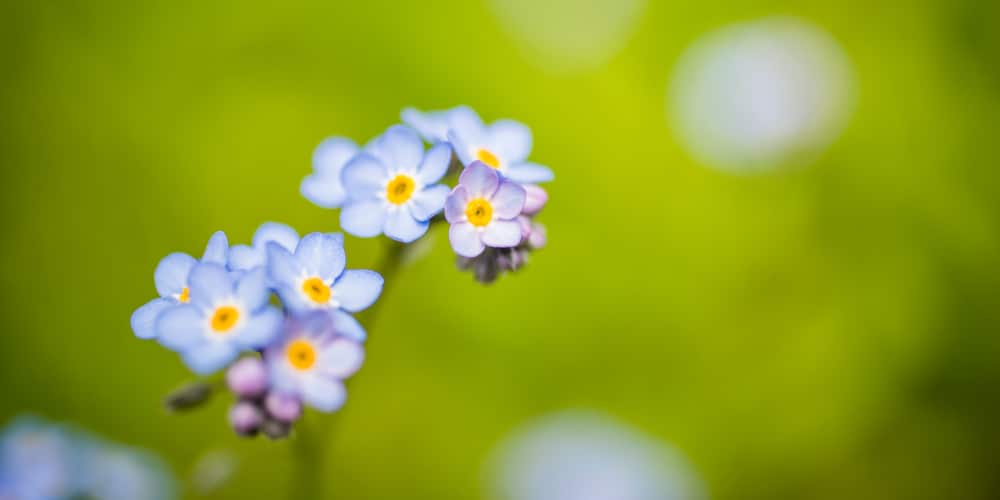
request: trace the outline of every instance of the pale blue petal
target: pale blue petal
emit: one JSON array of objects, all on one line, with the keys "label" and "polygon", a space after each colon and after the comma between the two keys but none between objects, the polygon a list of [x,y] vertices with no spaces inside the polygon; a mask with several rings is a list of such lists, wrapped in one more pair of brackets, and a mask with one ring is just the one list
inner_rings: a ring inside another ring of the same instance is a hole
[{"label": "pale blue petal", "polygon": [[382,233],[386,217],[386,201],[374,200],[369,200],[352,202],[343,208],[340,215],[341,228],[348,233],[360,237],[373,237]]},{"label": "pale blue petal", "polygon": [[333,174],[338,177],[342,167],[354,157],[360,150],[356,143],[349,139],[341,137],[330,137],[321,142],[314,151],[312,160],[314,172],[318,174]]},{"label": "pale blue petal", "polygon": [[347,313],[339,310],[334,310],[329,313],[333,323],[333,331],[340,335],[354,340],[358,342],[364,342],[366,339],[366,333],[363,327],[354,317]]},{"label": "pale blue petal", "polygon": [[493,212],[493,217],[497,219],[513,219],[519,215],[524,206],[526,198],[526,190],[518,184],[507,180],[502,181],[491,201]]},{"label": "pale blue petal", "polygon": [[204,254],[202,258],[202,262],[217,264],[221,266],[226,266],[228,262],[228,241],[225,233],[221,231],[216,231],[211,237],[208,243]]},{"label": "pale blue petal", "polygon": [[466,141],[468,142],[477,143],[481,141],[485,128],[482,121],[476,112],[467,106],[459,106],[452,109],[448,112],[449,128]]},{"label": "pale blue petal", "polygon": [[481,162],[474,162],[464,169],[459,178],[459,183],[467,189],[470,198],[485,198],[489,199],[494,193],[498,187],[499,183],[499,175],[496,170],[488,166]]},{"label": "pale blue petal", "polygon": [[157,340],[164,346],[172,350],[179,351],[188,349],[205,342],[205,331],[207,323],[202,311],[195,306],[188,304],[181,304],[163,311],[156,322]]},{"label": "pale blue petal", "polygon": [[275,242],[290,251],[294,251],[298,244],[299,240],[299,234],[291,227],[282,223],[270,222],[266,222],[258,228],[253,237],[253,244],[255,247],[264,248],[268,242]]},{"label": "pale blue petal", "polygon": [[468,192],[464,186],[458,185],[449,195],[446,200],[444,209],[446,220],[452,224],[466,220],[465,212],[469,199]]},{"label": "pale blue petal", "polygon": [[302,385],[302,396],[306,404],[320,411],[327,412],[332,412],[342,407],[346,399],[346,389],[341,381],[333,379],[328,379],[317,376],[306,377]]},{"label": "pale blue petal", "polygon": [[434,143],[447,140],[447,133],[449,128],[448,119],[448,113],[443,111],[429,112],[422,112],[414,108],[404,108],[401,113],[401,118],[402,122],[416,130],[427,142]]},{"label": "pale blue petal", "polygon": [[343,233],[336,232],[338,233],[327,233],[328,236],[333,239],[336,243],[337,244],[343,247],[344,243],[344,237]]},{"label": "pale blue petal", "polygon": [[239,280],[236,285],[236,297],[248,310],[254,311],[262,307],[268,303],[270,298],[270,290],[267,285],[266,276],[266,272],[262,267],[245,273]]},{"label": "pale blue petal", "polygon": [[345,166],[341,176],[348,199],[353,200],[361,200],[373,198],[385,189],[389,175],[385,165],[372,155],[363,153],[358,155]]},{"label": "pale blue petal", "polygon": [[188,280],[191,270],[197,262],[194,258],[187,254],[181,253],[173,253],[163,258],[159,263],[154,273],[154,280],[157,291],[161,297],[172,297],[181,294],[183,289],[188,286]]},{"label": "pale blue petal", "polygon": [[502,119],[495,122],[488,128],[488,149],[503,159],[507,163],[521,162],[527,158],[532,148],[532,135],[530,129],[524,125],[513,120]]},{"label": "pale blue petal", "polygon": [[237,358],[239,351],[227,342],[208,342],[182,353],[182,358],[189,368],[196,373],[200,375],[208,375],[224,368]]},{"label": "pale blue petal", "polygon": [[203,263],[193,267],[189,280],[191,302],[203,308],[211,307],[218,301],[230,298],[234,292],[233,277],[220,265]]},{"label": "pale blue petal", "polygon": [[414,218],[420,221],[427,221],[443,209],[446,200],[450,193],[450,189],[446,185],[439,184],[424,189],[415,194],[409,204],[409,208],[410,212]]},{"label": "pale blue petal", "polygon": [[276,308],[269,306],[259,312],[251,316],[243,327],[233,339],[242,348],[248,350],[259,350],[269,345],[280,335],[284,317],[282,313]]},{"label": "pale blue petal", "polygon": [[300,242],[295,252],[295,256],[309,275],[320,278],[325,281],[330,282],[343,272],[346,262],[346,256],[342,243],[328,234],[316,232],[305,236]]},{"label": "pale blue petal", "polygon": [[449,237],[452,247],[458,255],[469,258],[476,257],[484,251],[485,247],[475,226],[466,222],[459,222],[450,226],[449,233]]},{"label": "pale blue petal", "polygon": [[506,177],[516,182],[523,184],[531,184],[550,181],[554,180],[554,174],[548,167],[530,162],[523,162],[509,165],[504,172]]},{"label": "pale blue petal", "polygon": [[389,128],[384,134],[382,146],[390,158],[390,164],[386,165],[390,171],[398,171],[415,172],[424,155],[423,143],[415,131],[409,127],[401,125],[396,125]]},{"label": "pale blue petal", "polygon": [[457,155],[462,164],[467,166],[476,160],[476,158],[469,143],[462,137],[452,130],[448,134],[448,140],[452,146],[455,154]]},{"label": "pale blue petal", "polygon": [[439,181],[446,173],[451,160],[452,152],[451,146],[445,143],[441,143],[434,146],[428,151],[418,169],[417,174],[417,178],[425,185],[433,184]]},{"label": "pale blue petal", "polygon": [[409,243],[414,241],[425,234],[429,226],[428,221],[419,221],[415,219],[408,209],[400,207],[388,212],[384,229],[385,235],[397,241],[404,243]]},{"label": "pale blue petal", "polygon": [[131,326],[135,334],[138,338],[147,339],[155,338],[157,334],[156,323],[162,313],[171,307],[178,304],[175,300],[167,298],[159,298],[151,301],[135,310],[131,318]]},{"label": "pale blue petal", "polygon": [[522,237],[521,226],[517,221],[511,220],[495,220],[486,226],[482,234],[482,242],[491,247],[504,248],[516,247],[520,242]]},{"label": "pale blue petal", "polygon": [[364,348],[358,343],[352,340],[344,339],[337,339],[322,349],[317,360],[317,366],[323,376],[338,379],[344,379],[356,373],[363,363],[364,359]]},{"label": "pale blue petal", "polygon": [[289,310],[300,313],[314,309],[316,304],[308,299],[303,293],[301,287],[297,284],[286,284],[278,286],[275,290],[281,300],[283,306]]},{"label": "pale blue petal", "polygon": [[379,296],[383,288],[384,280],[379,273],[368,270],[347,270],[331,287],[334,299],[339,303],[341,308],[351,312],[355,312],[365,309],[373,304]]},{"label": "pale blue petal", "polygon": [[341,180],[340,171],[335,174],[313,174],[304,178],[300,186],[300,192],[302,196],[314,204],[322,208],[332,209],[340,207],[347,200],[347,195]]},{"label": "pale blue petal", "polygon": [[301,278],[304,272],[301,264],[297,258],[287,250],[276,243],[271,242],[267,246],[267,272],[268,276],[272,282],[280,286],[295,286]]},{"label": "pale blue petal", "polygon": [[258,248],[244,245],[237,245],[230,248],[229,257],[229,268],[235,271],[245,271],[257,268],[263,266],[266,262],[266,254],[263,247]]}]

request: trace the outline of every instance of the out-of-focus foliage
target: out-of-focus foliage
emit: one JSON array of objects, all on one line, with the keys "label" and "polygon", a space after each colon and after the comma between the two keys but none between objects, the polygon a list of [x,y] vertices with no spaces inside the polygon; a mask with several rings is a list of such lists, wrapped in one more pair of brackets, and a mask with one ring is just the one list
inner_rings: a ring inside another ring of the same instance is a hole
[{"label": "out-of-focus foliage", "polygon": [[[314,146],[335,132],[365,142],[410,105],[432,110],[467,103],[489,120],[511,116],[533,127],[535,160],[552,166],[557,175],[545,215],[550,241],[525,271],[484,288],[456,270],[444,231],[434,231],[431,251],[395,276],[367,345],[368,360],[350,385],[350,401],[332,421],[326,477],[335,498],[467,500],[483,495],[483,465],[496,443],[524,420],[564,408],[595,408],[675,446],[691,462],[714,499],[983,499],[1000,497],[1000,337],[1000,181],[994,149],[1000,102],[1000,6],[989,1],[644,2],[618,52],[577,72],[542,65],[555,51],[529,47],[548,36],[514,39],[520,31],[501,24],[522,16],[497,14],[504,2],[130,2],[90,1],[6,2],[0,5],[0,212],[3,218],[0,359],[0,421],[29,410],[162,454],[175,471],[187,472],[206,449],[234,449],[240,466],[212,498],[277,498],[289,489],[289,443],[241,442],[224,424],[225,399],[184,417],[164,413],[159,398],[191,376],[174,354],[131,335],[128,319],[132,310],[154,296],[152,270],[169,251],[199,252],[210,232],[224,228],[234,243],[246,242],[260,222],[277,219],[305,232],[337,230],[337,213],[316,208],[297,194]],[[731,175],[695,162],[670,127],[667,88],[682,52],[716,28],[776,15],[795,16],[823,29],[841,46],[854,74],[856,100],[842,135],[807,165],[750,175]],[[347,238],[349,266],[365,269],[377,260],[383,241]],[[602,16],[578,16],[581,31]]]}]

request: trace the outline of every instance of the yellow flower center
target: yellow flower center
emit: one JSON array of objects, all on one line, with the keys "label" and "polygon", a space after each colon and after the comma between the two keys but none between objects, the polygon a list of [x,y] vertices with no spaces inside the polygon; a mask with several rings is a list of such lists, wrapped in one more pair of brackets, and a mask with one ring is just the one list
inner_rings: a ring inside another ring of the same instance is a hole
[{"label": "yellow flower center", "polygon": [[498,169],[500,165],[499,159],[490,151],[486,149],[478,149],[476,156],[478,160],[491,167],[491,168]]},{"label": "yellow flower center", "polygon": [[394,204],[399,205],[404,203],[411,198],[415,188],[414,180],[409,176],[401,174],[389,181],[386,190],[387,200]]},{"label": "yellow flower center", "polygon": [[324,304],[330,301],[331,291],[329,286],[324,281],[316,277],[315,277],[304,280],[302,287],[303,291],[310,299],[319,304]]},{"label": "yellow flower center", "polygon": [[307,370],[313,366],[316,360],[316,353],[315,349],[309,341],[300,338],[289,343],[286,349],[286,356],[290,364],[295,368],[301,371]]},{"label": "yellow flower center", "polygon": [[218,333],[224,333],[231,329],[239,319],[239,312],[235,307],[229,306],[223,306],[216,309],[211,321],[211,326],[214,331]]},{"label": "yellow flower center", "polygon": [[188,287],[184,287],[178,297],[178,301],[182,303],[188,303],[190,300],[190,291]]},{"label": "yellow flower center", "polygon": [[473,225],[479,227],[485,226],[491,222],[493,210],[490,202],[482,198],[477,198],[468,202],[465,212],[468,221]]}]

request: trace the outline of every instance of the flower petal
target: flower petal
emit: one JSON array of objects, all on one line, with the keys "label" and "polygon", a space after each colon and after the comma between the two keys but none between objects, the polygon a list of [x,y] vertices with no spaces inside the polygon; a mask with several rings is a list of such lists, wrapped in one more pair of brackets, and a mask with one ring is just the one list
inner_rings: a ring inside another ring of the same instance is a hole
[{"label": "flower petal", "polygon": [[305,236],[300,242],[296,251],[295,255],[305,270],[307,274],[318,277],[327,282],[331,282],[343,272],[346,262],[346,256],[342,243],[329,234],[316,232]]},{"label": "flower petal", "polygon": [[337,178],[344,165],[352,159],[360,150],[357,144],[353,141],[349,139],[341,137],[330,137],[321,142],[314,151],[312,161],[314,171],[318,174],[332,174]]},{"label": "flower petal", "polygon": [[344,339],[337,339],[332,342],[321,351],[318,361],[322,376],[339,379],[344,379],[354,374],[362,366],[364,358],[364,348],[358,343],[352,340]]},{"label": "flower petal", "polygon": [[448,111],[449,130],[455,133],[467,142],[480,142],[485,131],[485,128],[481,119],[475,111],[466,106],[458,106]]},{"label": "flower petal", "polygon": [[373,304],[379,296],[383,287],[384,279],[379,273],[368,270],[346,270],[331,287],[332,295],[344,310],[355,312],[365,309]]},{"label": "flower petal", "polygon": [[391,163],[386,166],[389,171],[398,171],[415,172],[424,155],[423,143],[417,134],[412,128],[402,125],[396,125],[389,128],[383,136],[380,146],[384,154],[388,155]]},{"label": "flower petal", "polygon": [[385,165],[373,156],[362,152],[349,162],[342,171],[341,178],[349,200],[360,200],[373,198],[384,189],[388,180],[388,173]]},{"label": "flower petal", "polygon": [[197,262],[194,258],[187,254],[181,253],[173,253],[163,258],[159,263],[154,273],[154,279],[157,291],[161,297],[170,297],[181,294],[183,289],[188,286],[188,278],[192,269]]},{"label": "flower petal", "polygon": [[484,251],[485,247],[476,228],[473,225],[466,222],[460,222],[451,225],[449,231],[449,237],[452,247],[458,255],[465,257],[476,257]]},{"label": "flower petal", "polygon": [[234,289],[232,276],[221,265],[201,263],[193,268],[189,279],[191,300],[194,304],[204,308],[213,306],[216,301],[231,298]]},{"label": "flower petal", "polygon": [[345,206],[342,210],[340,216],[341,228],[348,233],[360,237],[374,237],[381,233],[385,224],[386,214],[384,201],[372,199],[373,200],[355,201]]},{"label": "flower petal", "polygon": [[137,338],[148,339],[155,338],[157,334],[156,327],[157,320],[164,311],[177,304],[175,300],[167,298],[159,298],[151,301],[135,310],[131,318],[131,326]]},{"label": "flower petal", "polygon": [[280,286],[291,286],[295,285],[305,271],[297,258],[287,250],[276,243],[272,242],[267,245],[267,272],[268,276],[272,282]]},{"label": "flower petal", "polygon": [[497,171],[481,162],[476,161],[466,167],[460,175],[459,183],[467,189],[471,198],[490,198],[495,192],[499,185],[500,180]]},{"label": "flower petal", "polygon": [[508,178],[516,182],[523,184],[531,184],[552,181],[554,178],[554,174],[548,167],[530,162],[522,162],[509,165],[505,170],[504,174]]},{"label": "flower petal", "polygon": [[157,340],[162,345],[172,350],[179,351],[189,349],[204,342],[205,336],[206,321],[201,311],[195,306],[188,304],[180,304],[162,312],[156,323]]},{"label": "flower petal", "polygon": [[200,375],[207,375],[215,372],[223,368],[235,360],[239,353],[235,347],[225,342],[207,342],[207,343],[182,353],[182,358],[189,368],[196,373]]},{"label": "flower petal", "polygon": [[482,234],[482,240],[487,246],[498,248],[508,248],[517,246],[520,243],[522,234],[520,225],[517,221],[507,220],[493,220],[485,229]]},{"label": "flower petal", "polygon": [[511,219],[518,216],[524,206],[526,198],[526,190],[518,184],[505,179],[500,185],[493,197],[491,203],[493,210],[493,217],[497,219]]},{"label": "flower petal", "polygon": [[266,278],[266,271],[262,268],[258,268],[243,275],[236,284],[236,298],[250,311],[256,311],[268,303],[270,298],[270,290],[267,285]]},{"label": "flower petal", "polygon": [[446,220],[452,224],[466,220],[465,210],[470,197],[465,187],[459,184],[446,199],[444,208]]},{"label": "flower petal", "polygon": [[441,143],[432,147],[425,155],[417,171],[417,179],[425,185],[437,183],[446,173],[451,160],[452,153],[452,149],[450,145],[446,143]]},{"label": "flower petal", "polygon": [[268,242],[275,242],[290,251],[294,251],[299,243],[300,237],[296,230],[285,224],[273,222],[265,222],[258,228],[253,237],[253,245],[256,247],[264,248]]},{"label": "flower petal", "polygon": [[266,251],[262,248],[257,248],[244,245],[237,245],[230,248],[229,255],[229,267],[234,271],[248,271],[263,266],[266,262]]},{"label": "flower petal", "polygon": [[340,172],[327,174],[315,173],[304,178],[300,186],[300,192],[302,196],[317,206],[330,209],[339,207],[347,200],[347,195],[341,180]]},{"label": "flower petal", "polygon": [[518,121],[503,119],[495,121],[488,129],[488,139],[489,149],[509,163],[521,162],[527,158],[532,148],[532,135],[530,129]]},{"label": "flower petal", "polygon": [[447,140],[447,133],[449,128],[447,111],[437,111],[423,112],[411,107],[402,110],[400,117],[403,123],[411,127],[428,142],[433,143],[439,142]]},{"label": "flower petal", "polygon": [[441,183],[424,189],[414,195],[408,207],[413,217],[419,221],[427,221],[442,210],[446,200],[450,193],[450,189]]},{"label": "flower petal", "polygon": [[454,130],[450,130],[448,134],[448,140],[452,147],[454,152],[459,158],[460,162],[464,165],[469,165],[476,160],[475,154],[473,152],[472,147],[466,139],[458,134]]},{"label": "flower petal", "polygon": [[346,400],[346,390],[342,382],[332,379],[328,379],[318,376],[306,377],[302,385],[302,396],[305,403],[314,408],[320,411],[327,412],[333,412],[340,408]]},{"label": "flower petal", "polygon": [[202,262],[217,264],[221,266],[226,266],[228,261],[228,241],[225,233],[221,231],[217,231],[210,238],[202,258]]},{"label": "flower petal", "polygon": [[333,331],[339,335],[349,338],[358,342],[362,342],[366,340],[366,333],[364,329],[354,317],[343,311],[333,309],[330,313]]},{"label": "flower petal", "polygon": [[282,326],[284,319],[283,314],[275,307],[268,306],[258,313],[251,316],[243,327],[233,339],[241,348],[248,350],[258,350],[264,348],[276,339],[280,335]]},{"label": "flower petal", "polygon": [[527,184],[522,186],[525,190],[526,194],[525,204],[522,210],[522,215],[535,215],[543,209],[548,200],[548,194],[544,189],[536,185],[531,184]]},{"label": "flower petal", "polygon": [[429,226],[428,221],[417,221],[406,207],[399,207],[388,212],[384,230],[386,236],[395,240],[405,243],[411,243],[425,234]]}]

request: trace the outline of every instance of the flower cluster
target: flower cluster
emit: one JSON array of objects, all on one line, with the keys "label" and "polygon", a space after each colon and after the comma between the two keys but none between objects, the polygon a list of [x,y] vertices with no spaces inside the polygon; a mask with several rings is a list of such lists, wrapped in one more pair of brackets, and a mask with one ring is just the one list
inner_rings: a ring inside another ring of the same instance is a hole
[{"label": "flower cluster", "polygon": [[[360,367],[366,333],[350,314],[371,306],[382,292],[383,278],[371,270],[346,270],[346,257],[341,234],[312,233],[300,239],[296,231],[282,224],[266,223],[254,235],[252,245],[229,247],[223,233],[214,234],[204,257],[199,261],[185,254],[170,254],[161,261],[154,275],[160,297],[139,308],[131,317],[135,336],[155,340],[177,353],[193,372],[206,376],[230,366],[227,378],[234,393],[241,399],[231,410],[232,425],[240,434],[252,434],[262,429],[271,437],[282,437],[300,414],[302,403],[329,413],[343,405],[345,393],[342,381]],[[274,294],[281,300],[282,310],[270,304]]]},{"label": "flower cluster", "polygon": [[173,482],[166,468],[158,458],[146,452],[107,442],[82,431],[29,416],[21,416],[12,421],[0,436],[0,499],[24,499],[55,500],[85,498],[100,500],[164,500],[173,498]]},{"label": "flower cluster", "polygon": [[[460,106],[449,110],[429,112],[407,109],[402,112],[403,125],[395,125],[362,147],[347,139],[338,137],[327,139],[317,149],[313,158],[314,172],[303,180],[301,191],[305,197],[320,207],[341,208],[340,225],[345,232],[360,237],[386,236],[402,243],[411,243],[424,235],[442,212],[449,226],[449,237],[460,268],[472,270],[477,280],[486,283],[494,281],[502,272],[518,270],[526,263],[529,253],[545,245],[545,228],[534,220],[547,201],[549,195],[537,184],[554,179],[551,169],[527,160],[532,148],[532,134],[526,126],[511,120],[499,120],[487,126],[471,108]],[[460,171],[453,189],[444,181]]]},{"label": "flower cluster", "polygon": [[[313,233],[301,238],[295,230],[283,224],[265,223],[255,232],[251,244],[230,247],[224,232],[213,234],[201,259],[177,252],[162,259],[153,276],[159,296],[133,312],[132,327],[136,337],[155,340],[176,353],[197,375],[209,375],[229,367],[225,378],[236,400],[230,411],[231,425],[241,435],[265,434],[272,438],[285,437],[306,406],[325,412],[337,411],[347,398],[343,382],[360,368],[364,358],[365,329],[351,315],[372,306],[382,292],[383,276],[371,270],[347,270],[342,234]],[[302,195],[322,208],[340,208],[340,227],[358,238],[384,235],[400,243],[412,243],[425,235],[434,223],[449,223],[449,238],[460,269],[471,270],[478,281],[489,284],[502,273],[523,268],[531,252],[545,246],[545,228],[534,220],[549,198],[538,184],[555,178],[547,167],[527,161],[533,144],[530,129],[515,121],[502,119],[486,126],[473,110],[463,106],[448,110],[424,113],[410,108],[402,112],[403,125],[394,125],[362,147],[347,138],[333,137],[322,142],[313,155],[313,171],[301,184]],[[169,399],[172,408],[190,408],[210,390],[203,384]]]}]

